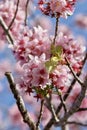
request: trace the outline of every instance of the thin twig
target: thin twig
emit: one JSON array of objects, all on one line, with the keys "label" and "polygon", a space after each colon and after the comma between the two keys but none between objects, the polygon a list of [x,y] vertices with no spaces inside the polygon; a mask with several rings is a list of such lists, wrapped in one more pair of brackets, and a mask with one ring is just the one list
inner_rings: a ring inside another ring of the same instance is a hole
[{"label": "thin twig", "polygon": [[86,91],[87,87],[87,77],[85,77],[84,85],[81,87],[81,91],[77,98],[72,105],[69,111],[66,113],[65,114],[63,118],[61,118],[59,122],[55,122],[54,119],[55,118],[51,118],[47,125],[45,126],[44,130],[49,130],[52,125],[54,124],[59,126],[64,125],[67,121],[68,118],[78,110],[85,96]]},{"label": "thin twig", "polygon": [[4,31],[7,37],[8,42],[13,45],[14,43],[13,37],[10,31],[10,29],[8,32],[8,28],[2,17],[0,15],[0,24]]},{"label": "thin twig", "polygon": [[36,130],[40,129],[39,128],[40,123],[43,113],[44,100],[43,98],[41,101],[41,103],[40,114],[38,118],[38,120],[36,124]]},{"label": "thin twig", "polygon": [[[76,79],[74,77],[73,81],[72,81],[70,86],[65,94],[63,98],[63,99],[65,102],[68,97],[73,87],[76,82]],[[87,58],[87,52],[83,61],[83,65],[80,71],[77,75],[79,77],[80,76],[85,63]],[[60,103],[56,111],[56,114],[59,114],[57,113],[61,110],[62,106],[62,103]]]},{"label": "thin twig", "polygon": [[28,16],[27,12],[28,6],[30,0],[27,0],[25,7],[25,21],[24,19],[25,23],[25,27],[27,24],[27,14]]},{"label": "thin twig", "polygon": [[80,122],[73,121],[69,121],[65,123],[70,125],[74,124],[75,125],[86,126],[87,128],[87,124],[84,124]]},{"label": "thin twig", "polygon": [[[58,93],[61,103],[64,109],[65,113],[67,112],[67,109],[64,101],[61,94],[58,89],[56,89]],[[56,112],[56,114],[57,114],[57,113]]]},{"label": "thin twig", "polygon": [[61,126],[61,130],[69,130],[68,124],[67,126],[66,124]]},{"label": "thin twig", "polygon": [[36,127],[33,121],[27,111],[25,107],[24,102],[18,91],[16,87],[16,83],[15,85],[14,80],[12,74],[10,72],[6,72],[5,74],[8,80],[10,87],[11,90],[13,94],[16,101],[16,103],[21,114],[24,122],[29,126],[30,129],[31,127],[31,130],[36,130]]},{"label": "thin twig", "polygon": [[57,117],[56,112],[53,105],[51,101],[52,97],[52,95],[49,95],[49,98],[46,98],[48,105],[52,114],[52,116],[53,116],[55,121],[58,122],[59,120],[58,115]]},{"label": "thin twig", "polygon": [[16,11],[15,11],[13,19],[12,18],[11,22],[8,27],[8,31],[10,29],[14,22],[18,11],[19,3],[20,0],[17,0],[17,4]]},{"label": "thin twig", "polygon": [[87,108],[79,108],[78,111],[75,112],[87,111]]},{"label": "thin twig", "polygon": [[55,32],[54,39],[53,40],[53,44],[55,44],[55,42],[57,35],[58,31],[58,27],[59,17],[56,18],[56,19]]},{"label": "thin twig", "polygon": [[66,121],[70,116],[78,110],[85,96],[85,95],[87,88],[87,75],[85,78],[84,85],[81,86],[81,91],[77,98],[72,105],[69,111],[70,112],[67,112],[63,118],[62,122],[63,121]]},{"label": "thin twig", "polygon": [[76,74],[70,64],[66,56],[65,59],[69,68],[71,71],[71,72],[76,80],[77,82],[78,80],[78,82],[82,87],[83,85],[83,83]]}]

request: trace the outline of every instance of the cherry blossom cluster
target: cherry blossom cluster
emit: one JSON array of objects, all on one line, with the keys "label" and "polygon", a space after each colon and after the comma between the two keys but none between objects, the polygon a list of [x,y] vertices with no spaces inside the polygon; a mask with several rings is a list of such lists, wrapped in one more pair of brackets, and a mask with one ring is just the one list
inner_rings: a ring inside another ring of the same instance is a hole
[{"label": "cherry blossom cluster", "polygon": [[[18,83],[24,90],[30,94],[31,93],[36,92],[36,96],[40,98],[44,96],[48,93],[50,93],[55,90],[56,87],[61,90],[69,86],[70,84],[73,79],[73,77],[69,69],[65,60],[65,57],[67,57],[74,71],[77,73],[79,72],[82,66],[82,62],[84,58],[86,47],[80,43],[76,41],[71,34],[69,35],[62,33],[64,32],[59,32],[59,33],[55,40],[55,43],[53,43],[54,36],[49,35],[47,30],[40,27],[41,26],[35,27],[34,26],[31,30],[28,26],[22,26],[24,21],[24,14],[23,9],[19,5],[19,8],[14,22],[10,29],[12,33],[15,37],[15,41],[13,46],[12,47],[13,53],[15,57],[21,66],[22,70],[22,72],[19,78],[16,78],[16,83]],[[73,12],[73,5],[75,4],[75,0],[67,0],[55,1],[51,0],[51,1],[40,0],[38,4],[40,8],[41,7],[44,9],[50,9],[47,14],[52,16],[55,15],[67,16],[70,12],[70,11]],[[8,26],[14,16],[16,8],[17,8],[14,1],[5,0],[7,1],[5,3],[1,0],[0,13],[0,14]],[[4,36],[3,30],[1,28],[2,35]],[[44,8],[44,4],[46,4],[46,7]],[[58,51],[60,52],[55,52]]]},{"label": "cherry blossom cluster", "polygon": [[[14,46],[12,46],[13,52],[17,60],[21,66],[23,70],[22,74],[16,81],[25,91],[29,93],[29,94],[34,92],[35,91],[37,95],[36,97],[40,98],[46,95],[43,95],[52,92],[52,88],[54,92],[56,87],[61,90],[62,90],[67,87],[70,86],[71,82],[73,79],[73,77],[68,67],[64,57],[67,57],[74,71],[77,73],[79,72],[82,66],[82,62],[84,59],[86,47],[81,43],[77,41],[70,35],[66,35],[61,32],[60,31],[58,35],[56,38],[55,45],[53,45],[53,36],[48,35],[47,30],[42,29],[40,26],[38,27],[33,27],[33,29],[29,29],[28,27],[24,28],[23,32],[22,33],[19,37],[14,44]],[[52,71],[49,71],[49,68],[53,66],[48,65],[47,63],[53,59],[54,61],[56,57],[52,57],[52,46],[55,46],[55,48],[60,47],[62,48],[61,59],[60,61],[57,61],[55,68],[54,65]],[[53,87],[52,85],[53,83]]]},{"label": "cherry blossom cluster", "polygon": [[67,18],[68,15],[72,15],[74,10],[74,7],[76,0],[39,0],[38,4],[41,11],[46,15],[48,15],[52,17],[58,17],[63,16],[61,17]]}]

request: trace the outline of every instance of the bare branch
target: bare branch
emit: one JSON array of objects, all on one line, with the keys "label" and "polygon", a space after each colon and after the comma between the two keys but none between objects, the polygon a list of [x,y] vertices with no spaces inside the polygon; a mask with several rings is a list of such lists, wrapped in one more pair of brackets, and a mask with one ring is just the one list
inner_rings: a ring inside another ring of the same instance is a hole
[{"label": "bare branch", "polygon": [[81,104],[83,99],[84,99],[87,87],[87,78],[86,76],[84,83],[85,84],[81,87],[81,91],[74,103],[72,105],[70,109],[67,113],[65,113],[64,117],[62,119],[61,118],[59,122],[55,122],[53,116],[45,127],[44,130],[49,130],[52,125],[54,124],[58,126],[64,125],[69,117],[78,110]]},{"label": "bare branch", "polygon": [[30,0],[27,0],[25,7],[25,18],[24,22],[25,20],[25,25],[27,25],[27,14],[28,16],[27,12],[28,6]]},{"label": "bare branch", "polygon": [[[73,87],[76,82],[76,81],[75,77],[72,82],[71,83],[71,84],[63,98],[63,99],[65,102],[68,97]],[[87,58],[87,52],[83,61],[83,65],[80,71],[77,75],[79,77],[80,76],[85,63]],[[56,111],[56,114],[60,111],[62,107],[62,103],[60,103]]]},{"label": "bare branch", "polygon": [[38,120],[36,124],[36,130],[40,129],[39,128],[40,123],[43,113],[44,100],[43,98],[41,101],[41,103],[40,114],[38,118]]},{"label": "bare branch", "polygon": [[61,130],[69,130],[68,124],[67,126],[66,124],[61,126]]},{"label": "bare branch", "polygon": [[65,59],[69,68],[71,71],[71,72],[76,80],[77,82],[78,80],[78,82],[82,87],[83,85],[83,83],[75,73],[68,60],[66,56]]},{"label": "bare branch", "polygon": [[9,30],[14,22],[18,11],[19,3],[20,0],[17,0],[17,5],[15,13],[13,18],[11,22],[8,27],[8,31]]},{"label": "bare branch", "polygon": [[36,127],[33,121],[27,111],[25,107],[24,102],[18,91],[16,87],[16,83],[15,85],[14,80],[12,74],[10,72],[6,72],[5,74],[8,80],[10,87],[11,90],[13,94],[16,101],[16,103],[21,114],[24,122],[29,126],[30,129],[31,127],[31,130],[36,130]]},{"label": "bare branch", "polygon": [[[67,110],[65,103],[61,94],[58,90],[57,88],[57,91],[62,105],[66,114]],[[56,112],[56,114],[57,114],[57,113]]]},{"label": "bare branch", "polygon": [[8,28],[2,17],[0,15],[0,24],[4,31],[7,37],[8,42],[13,45],[14,43],[14,41],[12,35],[10,31],[8,31]]},{"label": "bare branch", "polygon": [[53,44],[55,44],[55,42],[57,35],[58,31],[58,27],[59,17],[56,18],[56,19],[55,32],[54,39],[53,40]]},{"label": "bare branch", "polygon": [[85,96],[86,91],[87,87],[87,75],[85,78],[84,84],[85,85],[81,86],[81,91],[77,98],[72,105],[69,111],[69,112],[66,113],[62,120],[62,121],[66,121],[70,116],[78,110]]},{"label": "bare branch", "polygon": [[87,108],[79,108],[78,111],[75,112],[87,111]]},{"label": "bare branch", "polygon": [[74,124],[75,125],[86,126],[87,128],[87,124],[84,124],[80,122],[70,121],[69,121],[65,123],[70,125]]},{"label": "bare branch", "polygon": [[52,116],[53,116],[55,121],[58,122],[59,120],[57,114],[56,116],[56,112],[53,105],[51,101],[52,97],[52,95],[49,95],[49,98],[46,98],[48,105],[52,114]]}]

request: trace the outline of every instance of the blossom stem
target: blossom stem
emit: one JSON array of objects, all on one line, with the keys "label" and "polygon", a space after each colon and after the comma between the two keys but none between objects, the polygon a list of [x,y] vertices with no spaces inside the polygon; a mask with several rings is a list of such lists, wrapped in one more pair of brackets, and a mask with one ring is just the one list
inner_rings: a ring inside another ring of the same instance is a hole
[{"label": "blossom stem", "polygon": [[57,38],[58,29],[59,17],[57,17],[56,20],[55,33],[53,41],[53,44],[55,44],[56,36]]}]

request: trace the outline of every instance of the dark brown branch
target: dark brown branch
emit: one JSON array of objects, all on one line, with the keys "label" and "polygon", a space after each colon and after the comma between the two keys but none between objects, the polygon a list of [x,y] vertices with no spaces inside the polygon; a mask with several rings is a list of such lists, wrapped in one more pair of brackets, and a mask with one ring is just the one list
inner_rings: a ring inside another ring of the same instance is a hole
[{"label": "dark brown branch", "polygon": [[15,85],[14,80],[12,74],[10,72],[6,72],[5,74],[8,80],[10,87],[11,90],[13,94],[16,101],[16,103],[21,114],[24,122],[29,126],[30,129],[31,127],[31,130],[36,130],[36,127],[30,116],[27,111],[25,107],[24,102],[18,91],[16,87],[16,83]]},{"label": "dark brown branch", "polygon": [[53,105],[51,101],[52,97],[52,95],[49,95],[49,98],[46,98],[48,106],[49,106],[49,109],[52,114],[53,117],[56,122],[59,121],[58,116],[57,117],[56,112]]},{"label": "dark brown branch", "polygon": [[40,123],[43,113],[44,100],[43,98],[41,101],[41,103],[40,114],[38,118],[38,120],[36,124],[36,130],[40,129],[39,128]]},{"label": "dark brown branch", "polygon": [[79,108],[77,112],[86,111],[87,111],[87,108]]},{"label": "dark brown branch", "polygon": [[[61,94],[58,90],[57,88],[57,91],[62,105],[66,114],[67,110],[65,103]],[[57,112],[56,113],[57,115]]]},{"label": "dark brown branch", "polygon": [[80,122],[73,121],[69,121],[65,123],[70,125],[74,124],[75,125],[86,126],[87,128],[87,124],[84,124]]},{"label": "dark brown branch", "polygon": [[14,22],[18,11],[19,3],[20,0],[17,0],[17,5],[15,13],[13,19],[12,18],[10,25],[9,23],[8,30],[9,30]]},{"label": "dark brown branch", "polygon": [[87,87],[87,77],[86,75],[84,83],[81,87],[81,91],[77,98],[72,105],[69,111],[70,112],[67,112],[62,120],[64,122],[65,121],[74,113],[79,109],[82,102],[85,96],[86,91]]},{"label": "dark brown branch", "polygon": [[69,117],[78,110],[81,104],[83,99],[84,99],[87,87],[87,78],[86,76],[84,83],[83,87],[82,85],[81,87],[81,91],[74,103],[72,105],[70,109],[67,113],[65,113],[64,117],[62,119],[61,118],[59,122],[55,122],[54,119],[55,118],[51,118],[47,125],[45,126],[44,130],[49,130],[53,123],[54,124],[60,126],[58,125],[62,126],[60,125],[65,125],[66,122]]},{"label": "dark brown branch", "polygon": [[82,86],[83,86],[83,83],[76,74],[70,64],[66,56],[65,59],[69,68],[71,71],[71,72],[78,83]]},{"label": "dark brown branch", "polygon": [[55,44],[56,36],[57,38],[58,29],[58,25],[59,17],[57,17],[56,20],[55,33],[53,41],[53,44]]},{"label": "dark brown branch", "polygon": [[[71,84],[63,98],[63,99],[65,102],[68,97],[73,87],[76,82],[76,79],[74,78]],[[77,75],[79,77],[81,74],[81,72],[83,68],[87,58],[87,52],[83,61],[83,65],[80,71]],[[60,111],[62,107],[62,103],[60,103],[56,111],[56,114]]]},{"label": "dark brown branch", "polygon": [[28,16],[27,12],[28,6],[30,0],[27,0],[25,7],[25,21],[24,19],[25,23],[25,27],[27,24],[27,14]]},{"label": "dark brown branch", "polygon": [[61,130],[69,130],[68,124],[67,126],[66,124],[61,126]]},{"label": "dark brown branch", "polygon": [[0,15],[0,24],[4,31],[7,37],[8,42],[13,45],[14,43],[14,41],[12,35],[10,31],[8,31],[8,28],[2,17]]}]

